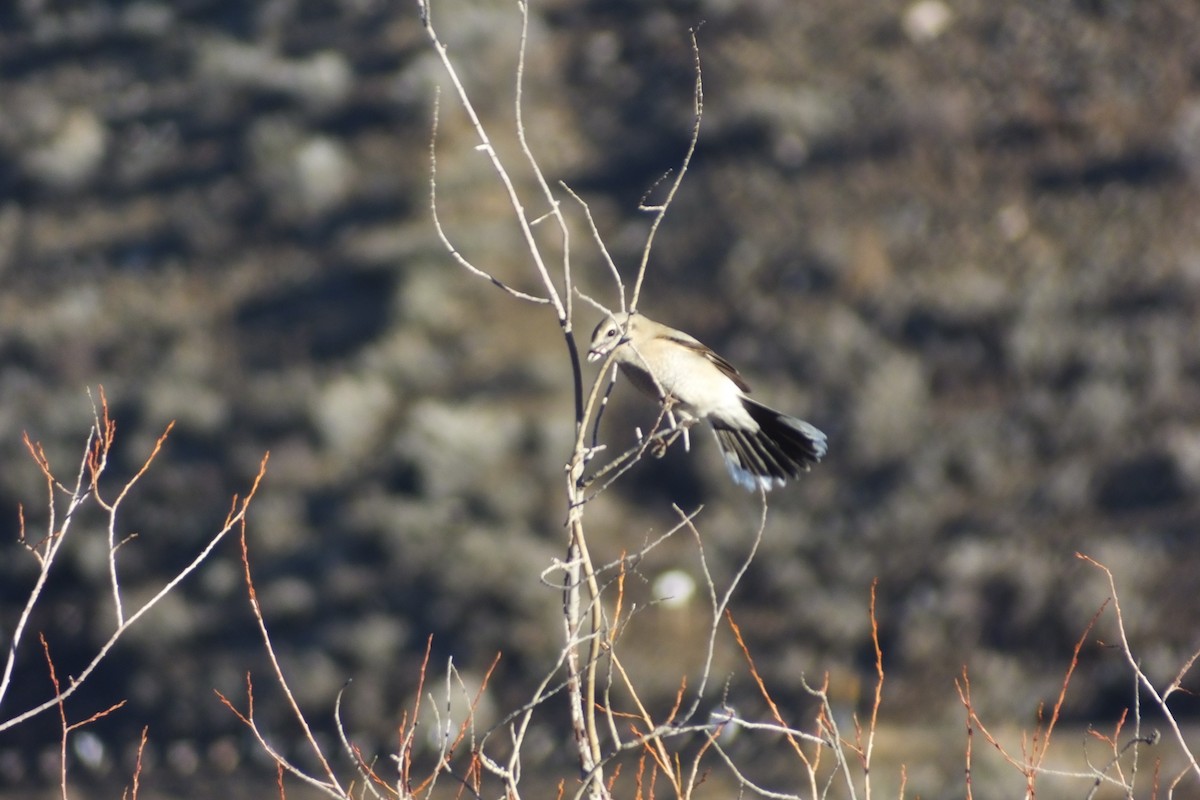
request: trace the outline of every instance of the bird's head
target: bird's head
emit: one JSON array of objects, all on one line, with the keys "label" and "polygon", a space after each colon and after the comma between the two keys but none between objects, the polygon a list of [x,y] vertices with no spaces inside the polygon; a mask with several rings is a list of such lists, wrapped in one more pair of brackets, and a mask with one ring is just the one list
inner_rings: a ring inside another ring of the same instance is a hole
[{"label": "bird's head", "polygon": [[601,321],[594,330],[589,347],[587,361],[592,362],[600,360],[628,340],[628,331],[631,318],[631,314],[618,314]]}]

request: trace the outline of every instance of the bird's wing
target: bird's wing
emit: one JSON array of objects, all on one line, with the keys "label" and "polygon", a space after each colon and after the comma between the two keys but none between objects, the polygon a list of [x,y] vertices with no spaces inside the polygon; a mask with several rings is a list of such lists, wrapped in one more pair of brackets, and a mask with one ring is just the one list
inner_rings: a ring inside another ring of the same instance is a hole
[{"label": "bird's wing", "polygon": [[718,370],[732,381],[743,392],[750,392],[750,387],[733,365],[710,348],[687,334],[677,333],[670,336],[670,340],[699,354],[714,365]]}]

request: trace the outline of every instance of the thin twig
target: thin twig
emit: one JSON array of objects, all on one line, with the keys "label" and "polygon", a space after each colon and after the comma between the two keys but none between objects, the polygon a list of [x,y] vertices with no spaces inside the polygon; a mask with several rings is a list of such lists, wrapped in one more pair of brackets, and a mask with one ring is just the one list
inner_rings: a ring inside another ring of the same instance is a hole
[{"label": "thin twig", "polygon": [[631,312],[637,311],[641,292],[655,236],[688,170],[698,142],[703,111],[703,86],[700,53],[697,38],[697,27],[689,31],[691,40],[694,62],[695,79],[694,88],[694,113],[692,130],[688,146],[680,166],[672,182],[662,203],[654,206],[642,205],[642,210],[655,212],[642,253],[632,295],[628,307]]},{"label": "thin twig", "polygon": [[[529,3],[522,0],[519,4],[521,15],[521,30],[515,79],[514,108],[516,134],[520,148],[549,208],[548,215],[555,220],[562,239],[562,255],[563,293],[565,307],[555,306],[566,331],[570,334],[573,317],[572,271],[570,261],[570,241],[569,230],[558,200],[551,189],[542,169],[529,144],[526,131],[523,103],[525,68],[528,43],[529,21]],[[549,274],[543,274],[543,281],[550,283]],[[533,247],[533,239],[527,239],[527,246]]]},{"label": "thin twig", "polygon": [[[728,623],[735,637],[737,643],[745,656],[753,678],[777,723],[784,729],[791,730],[784,720],[783,715],[767,687],[747,646],[739,628],[730,614],[726,612]],[[808,776],[811,797],[818,798],[816,779],[816,765],[804,751],[800,744],[800,738],[789,732],[784,734],[786,739],[805,768]]]},{"label": "thin twig", "polygon": [[[1191,750],[1175,716],[1168,707],[1164,695],[1160,693],[1142,669],[1134,655],[1127,636],[1121,607],[1118,599],[1114,576],[1106,566],[1083,554],[1077,552],[1077,556],[1104,572],[1108,581],[1115,614],[1122,653],[1139,682],[1162,712],[1187,762],[1188,769],[1200,780],[1200,764]],[[1190,668],[1197,658],[1194,654],[1185,665]],[[1182,673],[1169,688],[1173,692],[1182,676]]]},{"label": "thin twig", "polygon": [[[427,0],[423,5],[426,31],[431,43],[454,87],[461,107],[467,113],[480,144],[478,148],[486,154],[507,194],[510,204],[516,213],[517,221],[528,251],[547,294],[540,302],[549,302],[554,308],[559,321],[568,320],[567,310],[554,283],[532,230],[531,224],[514,182],[499,156],[447,52],[446,46],[441,40],[433,24],[430,6]],[[528,12],[523,2],[520,7],[524,16]]]},{"label": "thin twig", "polygon": [[485,279],[514,298],[536,304],[548,304],[552,302],[547,298],[527,293],[514,288],[490,273],[478,267],[463,255],[454,245],[445,231],[438,211],[437,198],[437,167],[436,144],[439,124],[440,92],[435,96],[430,144],[430,203],[431,215],[437,236],[451,257],[461,266],[474,275]]},{"label": "thin twig", "polygon": [[882,648],[880,642],[878,621],[876,614],[876,606],[878,578],[874,578],[871,586],[869,612],[877,678],[868,727],[867,740],[863,750],[862,763],[864,775],[864,795],[868,800],[871,796],[871,762],[875,736],[878,724],[878,715],[882,700],[882,693],[885,677]]},{"label": "thin twig", "polygon": [[101,386],[100,393],[102,413],[93,408],[95,430],[105,432],[98,444],[96,455],[97,466],[92,469],[92,491],[97,503],[108,515],[107,535],[108,539],[108,568],[117,627],[124,623],[124,610],[120,589],[116,558],[117,551],[124,542],[117,539],[116,528],[118,509],[150,467],[159,454],[175,424],[174,419],[168,424],[140,468],[123,486],[114,500],[110,503],[106,502],[99,491],[98,480],[111,448],[115,427],[109,416],[107,401]]},{"label": "thin twig", "polygon": [[685,719],[689,719],[694,716],[705,693],[710,676],[712,663],[714,658],[716,637],[722,620],[726,615],[732,596],[755,558],[764,536],[768,511],[768,505],[765,492],[760,489],[761,508],[759,522],[749,550],[743,558],[720,599],[717,598],[715,583],[708,566],[701,536],[692,521],[694,515],[687,517],[677,505],[672,507],[692,533],[695,540],[710,599],[712,614],[706,647],[704,664],[693,704]]},{"label": "thin twig", "polygon": [[[745,775],[734,761],[718,743],[714,749],[725,763],[739,784],[753,792],[769,800],[801,800],[802,795],[794,793],[787,793],[770,790],[753,781]],[[818,798],[817,789],[814,783],[810,788],[812,793],[809,797]]]},{"label": "thin twig", "polygon": [[275,680],[292,710],[292,716],[300,726],[312,752],[325,774],[326,782],[309,779],[314,785],[326,787],[330,790],[346,794],[336,774],[315,737],[283,671],[271,639],[257,595],[251,572],[246,528],[244,518],[241,524],[241,541],[242,561],[248,596],[253,614],[265,646],[265,650],[275,675]]},{"label": "thin twig", "polygon": [[277,765],[278,779],[282,797],[287,796],[283,790],[284,773],[290,774],[307,784],[338,800],[349,800],[349,795],[340,785],[323,781],[310,775],[290,761],[269,742],[257,724],[255,717],[253,686],[251,676],[248,672],[246,676],[248,710],[244,714],[236,708],[233,702],[219,691],[213,690],[219,699],[242,723],[248,727],[260,747]]},{"label": "thin twig", "polygon": [[[626,310],[625,287],[617,267],[607,246],[600,233],[590,207],[588,203],[580,196],[564,181],[560,181],[559,185],[581,206],[594,241],[601,254],[617,288],[617,293],[620,300],[620,310],[623,314]],[[598,302],[587,296],[579,293],[583,299],[611,316],[611,312],[607,311]]]},{"label": "thin twig", "polygon": [[370,792],[371,796],[383,800],[383,796],[378,791],[375,785],[379,780],[367,763],[365,763],[359,751],[351,743],[346,732],[342,718],[342,701],[349,682],[347,682],[339,690],[336,696],[333,717],[335,729],[340,743],[345,753],[349,755],[358,772],[363,779],[363,793]]}]

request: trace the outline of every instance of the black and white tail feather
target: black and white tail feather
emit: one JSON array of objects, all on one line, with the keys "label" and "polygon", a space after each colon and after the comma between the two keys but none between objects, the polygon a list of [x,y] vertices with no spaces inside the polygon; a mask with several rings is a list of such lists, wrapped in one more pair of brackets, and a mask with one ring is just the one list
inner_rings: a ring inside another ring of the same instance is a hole
[{"label": "black and white tail feather", "polygon": [[808,422],[784,414],[748,398],[743,398],[743,406],[757,424],[758,430],[733,427],[716,418],[710,419],[718,443],[730,473],[736,482],[749,490],[761,489],[767,491],[776,486],[783,486],[788,480],[797,478],[821,460],[827,452],[827,436]]}]

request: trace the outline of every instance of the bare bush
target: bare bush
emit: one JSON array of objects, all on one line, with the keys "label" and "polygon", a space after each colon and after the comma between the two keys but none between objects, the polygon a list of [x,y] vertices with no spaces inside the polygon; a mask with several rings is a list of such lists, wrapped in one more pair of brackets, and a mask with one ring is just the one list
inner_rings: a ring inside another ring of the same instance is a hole
[{"label": "bare bush", "polygon": [[[27,706],[22,710],[0,714],[0,732],[10,730],[42,714],[57,710],[61,721],[60,762],[60,784],[64,799],[67,793],[67,746],[72,734],[121,707],[125,700],[117,700],[109,707],[72,722],[67,713],[65,702],[83,687],[131,629],[212,555],[215,548],[229,533],[244,524],[246,512],[266,471],[266,456],[245,498],[234,497],[222,526],[196,552],[190,562],[159,587],[149,598],[130,606],[121,583],[120,550],[134,545],[135,536],[123,534],[120,519],[123,506],[163,449],[174,423],[169,424],[138,471],[111,495],[100,488],[116,439],[116,431],[102,387],[93,408],[93,423],[73,480],[59,479],[40,444],[26,436],[25,445],[45,480],[47,519],[44,533],[39,537],[26,529],[25,516],[21,510],[17,544],[37,563],[37,575],[11,632],[7,632],[7,650],[0,682],[0,708],[9,701],[14,673],[19,661],[34,657],[27,645],[35,609],[45,598],[46,586],[68,544],[79,538],[98,535],[106,538],[107,565],[110,590],[111,633],[80,672],[64,680],[59,677],[51,646],[44,634],[39,634],[40,648],[45,661],[51,690],[44,699],[19,698]],[[97,507],[106,523],[102,531],[78,529],[76,522],[83,508],[90,505]],[[142,749],[146,743],[143,735],[134,782],[135,797]]]},{"label": "bare bush", "polygon": [[[843,736],[824,688],[809,688],[817,709],[811,729],[775,704],[729,611],[730,601],[761,543],[769,510],[762,491],[760,521],[732,578],[721,586],[709,569],[697,520],[703,510],[675,508],[678,523],[636,551],[606,565],[594,563],[585,523],[589,505],[648,453],[658,455],[680,437],[668,407],[628,451],[605,461],[606,447],[600,441],[600,424],[613,383],[611,357],[588,388],[582,375],[575,300],[580,298],[606,314],[613,311],[577,290],[572,272],[570,230],[562,200],[575,200],[607,265],[621,312],[637,308],[656,233],[685,175],[700,132],[703,98],[698,46],[693,32],[695,64],[694,122],[690,142],[657,203],[643,202],[640,211],[653,215],[631,290],[610,256],[585,201],[567,185],[547,179],[529,143],[521,110],[529,10],[521,6],[522,31],[515,77],[515,134],[524,160],[520,165],[538,191],[533,199],[522,197],[512,167],[501,158],[434,24],[432,6],[422,5],[423,22],[455,94],[453,98],[470,119],[479,144],[508,200],[540,289],[535,293],[515,289],[469,259],[455,244],[438,213],[436,110],[431,156],[431,208],[436,229],[449,255],[470,274],[489,281],[513,301],[551,308],[563,339],[574,392],[574,448],[568,457],[563,492],[567,508],[565,557],[542,572],[542,581],[563,591],[562,648],[525,704],[488,730],[476,730],[472,713],[459,723],[434,719],[438,752],[423,778],[416,779],[413,741],[422,706],[419,700],[404,716],[394,779],[342,734],[342,746],[357,767],[361,795],[379,797],[428,797],[445,774],[477,796],[496,793],[509,798],[522,797],[526,738],[536,715],[547,714],[550,699],[564,696],[569,711],[570,739],[578,764],[577,775],[559,780],[559,795],[592,798],[657,796],[663,789],[677,798],[689,798],[711,781],[712,769],[725,769],[723,784],[739,792],[777,798],[822,797],[846,791],[848,797],[869,796],[872,739],[881,693],[877,689],[869,720]],[[624,662],[623,638],[643,610],[625,596],[626,578],[656,547],[685,535],[694,545],[708,598],[707,645],[697,668],[698,678],[692,686],[681,680],[673,706],[654,710]],[[255,594],[248,553],[244,558],[250,600],[275,671],[274,680],[282,687],[321,767],[319,776],[309,775],[273,748],[254,718],[252,683],[248,681],[245,711],[235,711],[285,772],[334,797],[350,797],[352,783],[340,778],[310,730],[278,664]],[[719,634],[726,629],[734,633],[752,676],[773,713],[769,723],[745,719],[725,703],[713,710],[714,652]],[[721,741],[735,734],[782,742],[796,756],[800,776],[791,787],[770,788],[734,760]],[[445,688],[430,708],[447,708],[468,691],[452,662],[447,668]],[[557,234],[557,260],[546,254],[534,227],[549,224]],[[431,683],[426,663],[420,685]],[[472,710],[478,697],[464,697]]]},{"label": "bare bush", "polygon": [[[965,667],[956,687],[967,716],[965,791],[968,799],[973,797],[973,736],[976,729],[1009,766],[1022,775],[1026,799],[1037,797],[1039,781],[1049,776],[1090,787],[1085,797],[1107,796],[1111,791],[1129,799],[1146,792],[1145,783],[1149,783],[1149,797],[1157,797],[1162,788],[1166,797],[1190,796],[1200,785],[1200,766],[1168,700],[1177,693],[1186,692],[1183,685],[1200,655],[1198,650],[1185,660],[1172,680],[1160,689],[1144,671],[1127,635],[1114,575],[1110,569],[1084,554],[1077,554],[1079,558],[1104,573],[1110,594],[1091,619],[1076,644],[1057,697],[1049,711],[1040,706],[1036,711],[1037,724],[1032,731],[1023,732],[1018,743],[1006,742],[988,728],[971,699],[970,679]],[[1132,688],[1133,704],[1120,715],[1108,733],[1088,726],[1089,739],[1101,743],[1105,755],[1097,762],[1084,746],[1086,771],[1069,770],[1054,766],[1048,759],[1054,734],[1058,727],[1072,678],[1080,662],[1080,653],[1104,615],[1111,610],[1117,640],[1111,646],[1117,648],[1127,664],[1134,684]],[[1163,744],[1163,734],[1147,725],[1142,697],[1149,699],[1153,712],[1160,716],[1170,730],[1169,744],[1173,753],[1155,755],[1149,779],[1145,775],[1146,749]],[[1162,767],[1168,755],[1181,766],[1162,775]]]}]

